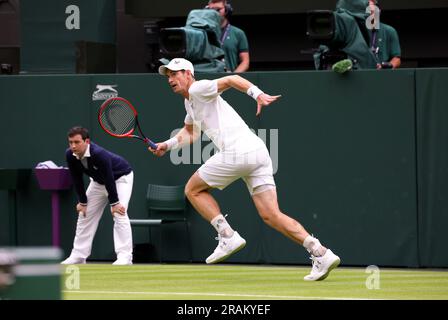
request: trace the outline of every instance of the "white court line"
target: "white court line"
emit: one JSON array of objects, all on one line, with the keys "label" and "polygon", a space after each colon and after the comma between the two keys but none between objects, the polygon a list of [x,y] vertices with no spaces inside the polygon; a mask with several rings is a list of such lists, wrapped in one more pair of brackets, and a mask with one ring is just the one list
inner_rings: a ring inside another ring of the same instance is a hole
[{"label": "white court line", "polygon": [[311,299],[334,300],[381,300],[379,299],[358,298],[342,297],[331,297],[309,296],[291,296],[269,295],[247,294],[239,294],[217,293],[186,292],[132,292],[110,291],[90,291],[68,290],[64,290],[61,292],[68,293],[79,293],[84,294],[88,293],[99,294],[119,294],[142,295],[167,295],[190,296],[198,296],[196,295],[205,296],[235,297],[257,298],[280,299]]}]

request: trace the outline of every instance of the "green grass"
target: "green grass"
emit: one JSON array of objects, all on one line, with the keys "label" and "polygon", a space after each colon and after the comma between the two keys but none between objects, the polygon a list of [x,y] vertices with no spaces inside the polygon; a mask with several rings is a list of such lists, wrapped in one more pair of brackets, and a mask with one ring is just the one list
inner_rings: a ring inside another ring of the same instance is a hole
[{"label": "green grass", "polygon": [[223,300],[227,299],[238,300],[248,299],[252,300],[329,299],[448,299],[448,271],[409,270],[405,269],[380,269],[379,278],[380,289],[367,289],[366,282],[370,274],[366,273],[364,268],[339,268],[334,270],[326,280],[318,282],[308,282],[301,280],[310,271],[309,267],[239,265],[167,264],[153,264],[126,266],[114,266],[106,264],[79,265],[79,289],[68,290],[66,285],[75,273],[67,273],[63,283],[63,297],[68,300],[77,299],[124,299],[195,300]]}]

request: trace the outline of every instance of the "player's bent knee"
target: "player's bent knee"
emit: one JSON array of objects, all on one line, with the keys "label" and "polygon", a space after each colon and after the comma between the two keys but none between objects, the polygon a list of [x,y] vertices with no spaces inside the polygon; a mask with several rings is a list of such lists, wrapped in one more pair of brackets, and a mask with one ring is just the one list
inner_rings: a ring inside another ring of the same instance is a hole
[{"label": "player's bent knee", "polygon": [[193,194],[193,190],[192,185],[188,182],[185,187],[184,192],[186,196],[186,197],[190,199],[190,198]]},{"label": "player's bent knee", "polygon": [[184,192],[185,196],[189,197],[188,196],[189,188],[188,187],[188,183],[187,183],[184,188]]},{"label": "player's bent knee", "polygon": [[203,188],[202,188],[196,184],[190,179],[186,185],[184,191],[187,198],[191,199],[191,197],[197,196],[202,190],[203,192]]}]

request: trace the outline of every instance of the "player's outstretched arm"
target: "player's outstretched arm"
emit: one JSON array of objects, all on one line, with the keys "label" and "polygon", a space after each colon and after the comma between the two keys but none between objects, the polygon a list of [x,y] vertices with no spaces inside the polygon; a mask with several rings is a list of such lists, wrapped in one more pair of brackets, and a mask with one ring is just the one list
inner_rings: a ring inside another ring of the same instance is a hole
[{"label": "player's outstretched arm", "polygon": [[226,76],[218,79],[217,81],[218,87],[218,92],[222,92],[230,88],[233,88],[245,93],[246,93],[249,88],[253,86],[251,82],[244,78],[238,75],[229,75],[231,76]]},{"label": "player's outstretched arm", "polygon": [[230,88],[236,89],[247,94],[253,98],[257,101],[257,116],[260,114],[263,107],[268,105],[277,100],[281,95],[272,96],[265,93],[252,83],[238,75],[233,75],[227,76],[218,79],[218,91],[222,92]]}]

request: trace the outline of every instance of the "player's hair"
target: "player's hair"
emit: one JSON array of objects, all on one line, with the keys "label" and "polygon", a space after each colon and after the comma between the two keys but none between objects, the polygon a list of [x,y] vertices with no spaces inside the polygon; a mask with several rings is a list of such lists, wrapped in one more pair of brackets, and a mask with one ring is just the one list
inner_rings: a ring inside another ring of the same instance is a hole
[{"label": "player's hair", "polygon": [[85,128],[80,126],[77,126],[70,128],[67,134],[69,138],[79,134],[80,136],[81,134],[82,139],[85,140],[90,138],[88,130]]}]

